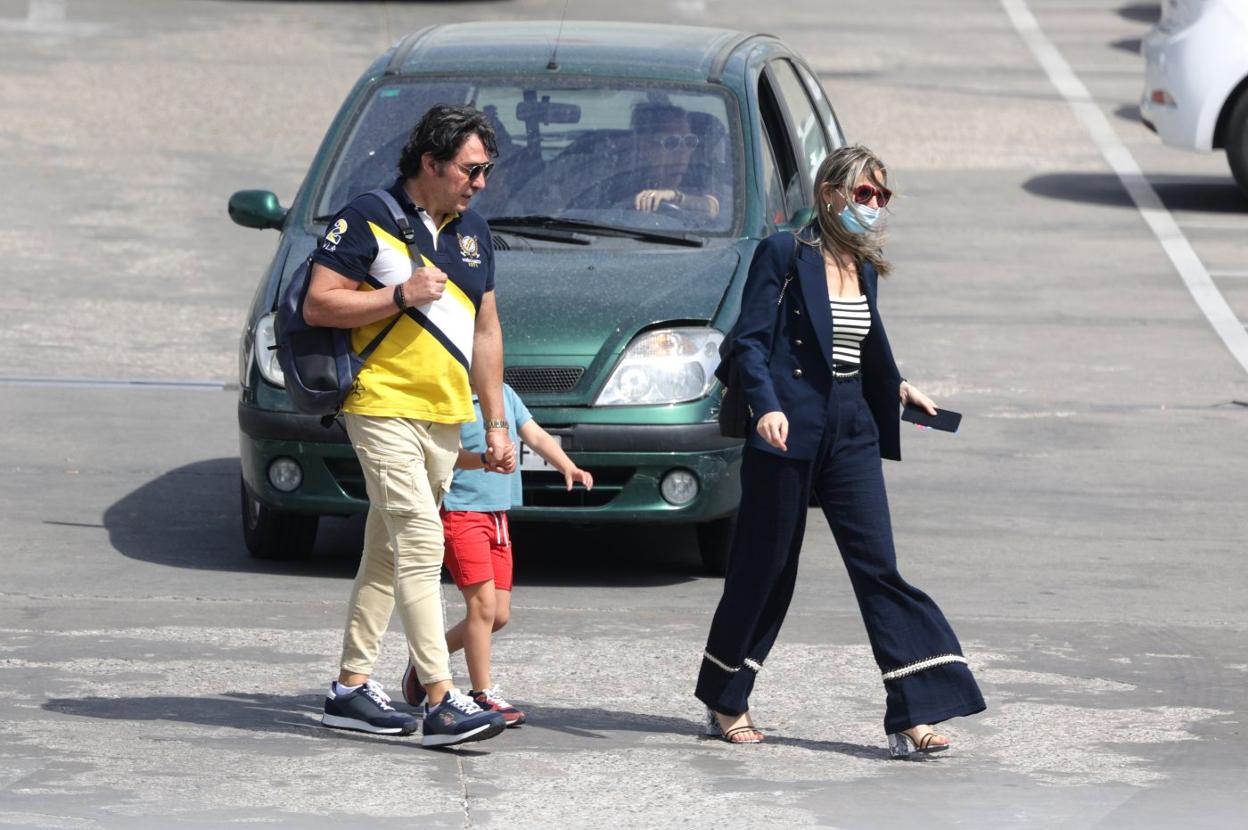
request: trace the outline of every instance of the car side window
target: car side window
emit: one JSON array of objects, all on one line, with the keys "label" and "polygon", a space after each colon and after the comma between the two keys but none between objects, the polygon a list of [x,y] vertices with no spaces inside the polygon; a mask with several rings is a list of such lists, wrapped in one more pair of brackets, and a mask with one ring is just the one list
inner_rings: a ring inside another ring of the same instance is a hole
[{"label": "car side window", "polygon": [[[789,60],[775,60],[770,65],[776,85],[777,96],[789,119],[789,123],[794,133],[794,143],[800,165],[808,171],[808,180],[813,182],[818,167],[830,151],[823,128],[806,91],[804,83],[798,76],[794,66]],[[809,204],[809,198],[803,200],[801,204]]]},{"label": "car side window", "polygon": [[804,83],[808,93],[815,104],[815,108],[824,124],[826,133],[830,139],[833,148],[844,146],[845,142],[844,134],[822,86],[818,80],[807,67],[800,64],[795,64],[795,68]]},{"label": "car side window", "polygon": [[[768,224],[782,224],[803,206],[809,206],[811,200],[801,177],[780,104],[765,73],[759,79],[758,98],[766,141],[761,153],[767,202],[766,212]],[[784,217],[779,221],[774,221],[776,216]]]},{"label": "car side window", "polygon": [[787,221],[789,213],[785,205],[784,190],[781,183],[775,159],[775,154],[769,135],[765,139],[761,155],[761,168],[763,179],[763,207],[766,223],[769,228],[782,225]]}]

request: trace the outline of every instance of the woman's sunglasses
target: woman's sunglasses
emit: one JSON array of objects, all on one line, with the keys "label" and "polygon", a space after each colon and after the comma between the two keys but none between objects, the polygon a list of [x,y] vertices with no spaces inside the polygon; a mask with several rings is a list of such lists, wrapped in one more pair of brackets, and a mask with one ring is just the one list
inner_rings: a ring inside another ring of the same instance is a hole
[{"label": "woman's sunglasses", "polygon": [[874,197],[879,208],[886,207],[892,196],[892,191],[887,188],[877,188],[866,184],[862,184],[853,188],[851,192],[851,198],[856,204],[863,205],[868,205]]}]

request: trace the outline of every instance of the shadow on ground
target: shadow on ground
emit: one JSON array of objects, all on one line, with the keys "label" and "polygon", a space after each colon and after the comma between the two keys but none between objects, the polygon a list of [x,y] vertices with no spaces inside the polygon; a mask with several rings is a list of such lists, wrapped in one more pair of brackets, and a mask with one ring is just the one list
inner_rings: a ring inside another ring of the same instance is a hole
[{"label": "shadow on ground", "polygon": [[[1248,198],[1235,184],[1228,170],[1226,176],[1177,176],[1155,175],[1147,178],[1165,206],[1170,210],[1224,214],[1248,214]],[[1109,173],[1055,173],[1036,176],[1026,181],[1023,186],[1028,193],[1048,198],[1118,207],[1133,208],[1134,204],[1116,175]]]},{"label": "shadow on ground", "polygon": [[[239,497],[239,461],[235,458],[220,458],[190,464],[164,473],[121,498],[106,510],[103,521],[113,548],[128,558],[182,568],[307,576],[352,578],[357,568],[364,527],[363,516],[322,519],[312,555],[301,561],[274,561],[252,558],[243,543]],[[693,529],[622,526],[589,527],[518,523],[513,529],[518,578],[530,584],[641,587],[686,582],[702,574]]]},{"label": "shadow on ground", "polygon": [[[414,746],[419,742],[415,737],[369,735],[319,726],[322,700],[319,695],[275,695],[237,692],[208,697],[159,696],[124,698],[54,698],[41,705],[47,711],[68,716],[131,722],[159,721],[236,729],[247,732],[323,737],[327,739]],[[526,706],[531,720],[523,729],[548,731],[586,740],[618,740],[618,733],[663,734],[709,743],[722,743],[701,735],[701,723],[686,718],[638,713],[616,709]],[[888,753],[879,747],[835,741],[820,741],[770,734],[765,741],[770,745],[791,746],[818,752],[829,752],[866,759],[886,759]]]},{"label": "shadow on ground", "polygon": [[[566,708],[525,705],[526,712],[530,713],[530,722],[525,728],[552,731],[578,737],[596,739],[612,739],[612,735],[602,733],[635,732],[650,734],[668,734],[679,737],[692,737],[704,742],[723,745],[723,740],[704,736],[702,723],[682,718],[594,708]],[[832,752],[867,759],[887,758],[887,751],[877,746],[860,745],[837,741],[820,741],[767,734],[765,741],[768,745],[791,746],[819,752]]]},{"label": "shadow on ground", "polygon": [[1161,15],[1160,3],[1137,3],[1121,7],[1117,10],[1117,14],[1124,19],[1142,23],[1153,24],[1159,22]]},{"label": "shadow on ground", "polygon": [[237,458],[221,458],[197,462],[166,472],[124,496],[105,511],[103,521],[113,548],[128,558],[182,568],[315,576],[353,576],[358,558],[358,543],[348,556],[336,539],[340,534],[331,525],[309,559],[302,562],[280,562],[254,559],[246,550],[242,535],[239,493],[239,463]]},{"label": "shadow on ground", "polygon": [[48,699],[41,708],[60,714],[108,720],[135,721],[165,721],[235,728],[251,731],[303,733],[311,726],[316,726],[321,713],[322,699],[319,695],[288,696],[239,692],[216,697],[190,697],[160,696],[125,698],[103,698],[97,697]]},{"label": "shadow on ground", "polygon": [[1115,116],[1120,119],[1138,124],[1143,124],[1143,119],[1138,104],[1123,104],[1116,108],[1114,112]]}]

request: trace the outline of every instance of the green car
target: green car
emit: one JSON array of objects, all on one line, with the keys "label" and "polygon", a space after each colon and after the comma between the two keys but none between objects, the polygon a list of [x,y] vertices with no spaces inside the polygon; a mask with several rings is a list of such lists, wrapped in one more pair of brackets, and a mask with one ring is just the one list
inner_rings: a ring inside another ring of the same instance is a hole
[{"label": "green car", "polygon": [[319,517],[366,511],[363,477],[340,423],[328,428],[289,405],[273,346],[273,311],[283,282],[313,248],[331,216],[354,195],[394,182],[398,154],[417,118],[434,103],[471,104],[489,115],[499,139],[497,166],[472,206],[490,221],[496,252],[496,294],[505,335],[506,377],[536,418],[595,479],[593,491],[564,489],[562,478],[521,447],[525,503],[513,509],[514,519],[585,524],[636,523],[696,526],[700,557],[710,572],[723,573],[739,496],[740,442],[720,437],[716,422],[718,346],[737,316],[740,293],[756,244],[773,231],[802,225],[811,215],[811,179],[823,157],[845,140],[824,91],[804,59],[773,36],[694,27],[556,21],[457,24],[431,27],[408,36],[373,62],[346,98],[289,209],[268,191],[241,191],[230,197],[229,214],[241,226],[281,230],[274,260],[260,281],[240,344],[241,501],[246,545],[256,557],[297,558],[312,551]]}]

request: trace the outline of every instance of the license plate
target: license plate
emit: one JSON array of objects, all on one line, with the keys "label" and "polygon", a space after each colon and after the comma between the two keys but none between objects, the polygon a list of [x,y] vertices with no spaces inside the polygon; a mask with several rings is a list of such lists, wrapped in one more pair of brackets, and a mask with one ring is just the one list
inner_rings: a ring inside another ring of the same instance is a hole
[{"label": "license plate", "polygon": [[[556,471],[555,467],[547,462],[537,453],[522,442],[518,444],[519,460],[519,468],[524,471]],[[561,447],[563,446],[562,436],[552,436]]]}]

